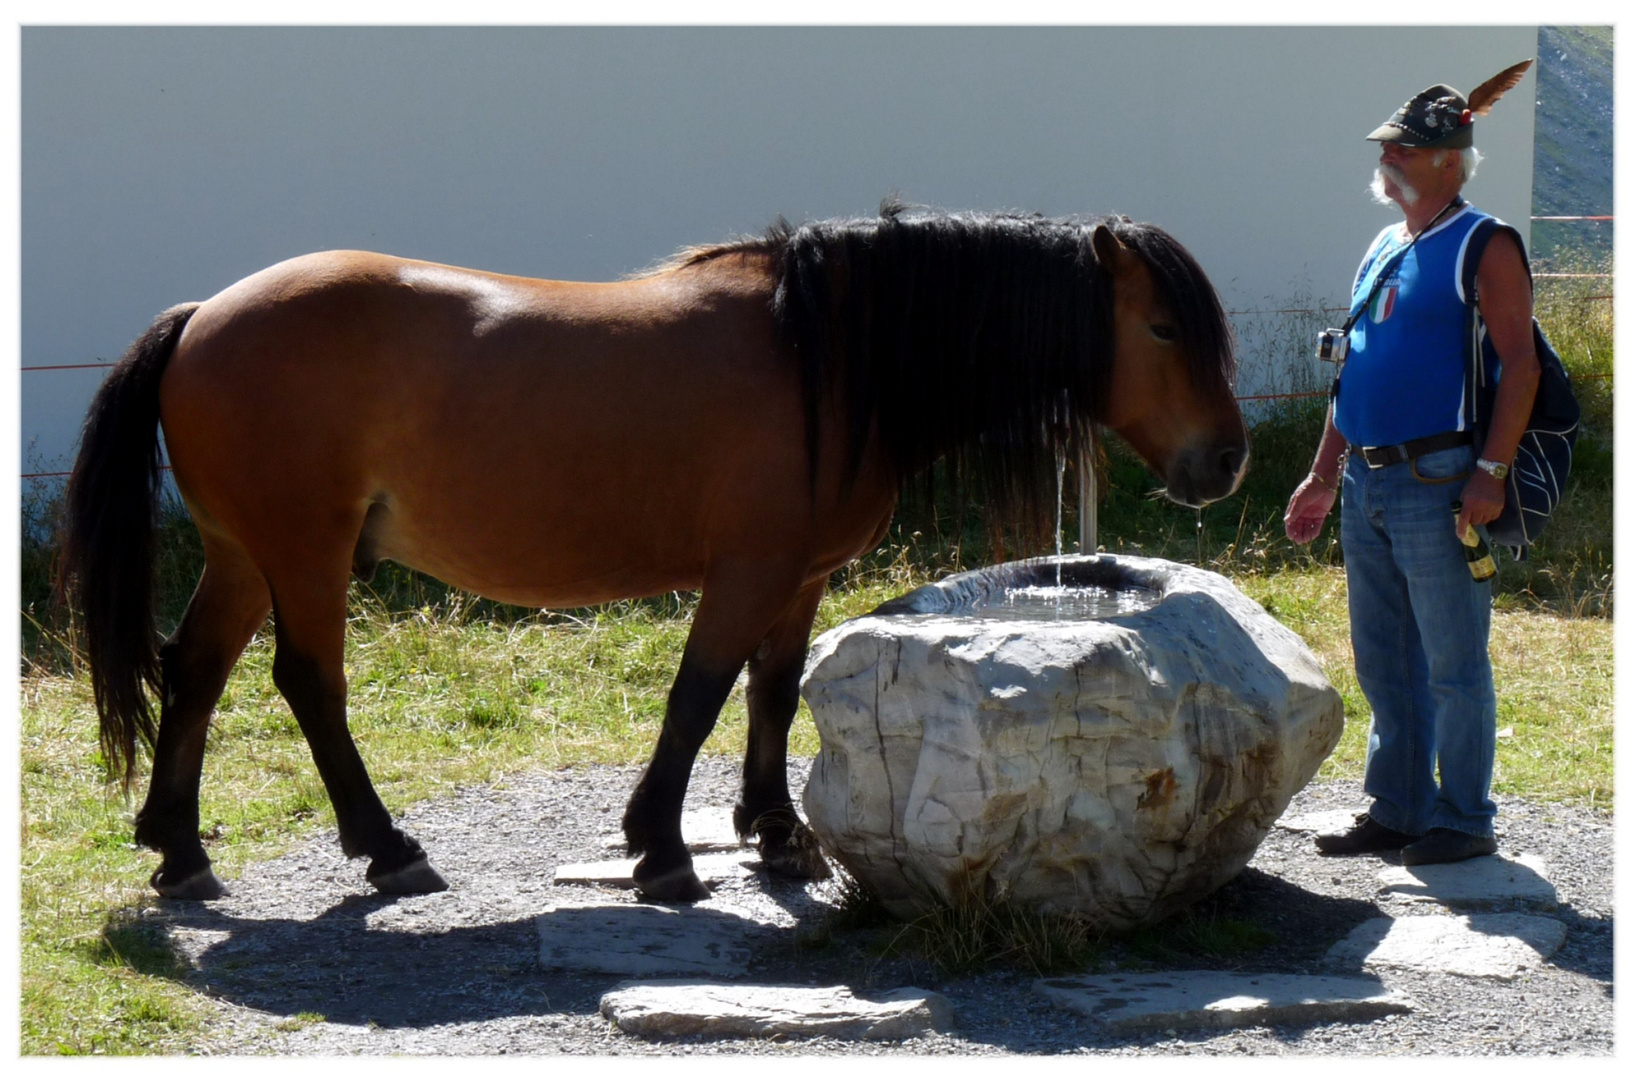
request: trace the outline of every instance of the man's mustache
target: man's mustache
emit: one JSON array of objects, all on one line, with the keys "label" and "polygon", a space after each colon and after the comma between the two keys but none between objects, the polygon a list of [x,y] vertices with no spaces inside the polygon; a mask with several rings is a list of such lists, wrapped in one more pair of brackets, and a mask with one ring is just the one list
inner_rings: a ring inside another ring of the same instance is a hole
[{"label": "man's mustache", "polygon": [[1370,190],[1375,200],[1387,206],[1393,202],[1385,192],[1384,183],[1387,178],[1399,190],[1404,201],[1410,206],[1418,202],[1419,194],[1405,179],[1405,175],[1399,167],[1388,164],[1380,164],[1376,169]]}]

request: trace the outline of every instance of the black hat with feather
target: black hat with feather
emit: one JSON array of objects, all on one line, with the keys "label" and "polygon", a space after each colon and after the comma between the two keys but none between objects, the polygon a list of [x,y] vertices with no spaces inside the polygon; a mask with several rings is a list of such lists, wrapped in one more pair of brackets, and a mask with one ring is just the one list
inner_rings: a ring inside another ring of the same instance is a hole
[{"label": "black hat with feather", "polygon": [[1440,84],[1427,88],[1409,100],[1388,120],[1367,136],[1368,140],[1398,143],[1405,146],[1444,149],[1463,149],[1473,145],[1473,121],[1475,117],[1486,115],[1497,101],[1518,83],[1534,61],[1529,59],[1504,70],[1472,91],[1467,99],[1451,86]]}]

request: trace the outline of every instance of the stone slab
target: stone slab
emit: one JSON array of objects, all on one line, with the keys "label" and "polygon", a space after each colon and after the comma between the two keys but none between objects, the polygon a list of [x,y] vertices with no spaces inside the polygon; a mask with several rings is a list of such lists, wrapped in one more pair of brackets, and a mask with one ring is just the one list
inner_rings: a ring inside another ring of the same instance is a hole
[{"label": "stone slab", "polygon": [[[742,850],[746,846],[737,835],[732,820],[732,809],[723,807],[710,807],[683,811],[681,822],[682,835],[690,852],[729,852]],[[603,841],[608,850],[622,850],[627,842],[621,832],[605,835]]]},{"label": "stone slab", "polygon": [[712,908],[630,903],[560,903],[549,906],[535,919],[540,938],[540,963],[546,968],[636,976],[659,975],[699,975],[725,978],[744,974],[753,950],[748,937],[768,924]]},{"label": "stone slab", "polygon": [[1319,811],[1296,815],[1286,815],[1275,822],[1275,827],[1290,831],[1311,834],[1341,833],[1354,826],[1357,812],[1344,810]]},{"label": "stone slab", "polygon": [[1371,976],[1344,977],[1191,970],[1148,973],[1046,978],[1035,981],[1034,989],[1053,1003],[1086,1015],[1111,1031],[1137,1031],[1149,1029],[1224,1028],[1347,1021],[1364,1022],[1414,1009],[1412,1000]]},{"label": "stone slab", "polygon": [[[553,877],[553,884],[599,885],[622,889],[634,887],[633,872],[637,859],[617,859],[583,863],[565,864],[558,867]],[[693,859],[694,871],[705,885],[712,887],[728,880],[746,878],[753,873],[751,863],[759,857],[751,852],[740,852],[733,854],[696,854]]]},{"label": "stone slab", "polygon": [[1557,890],[1547,877],[1547,866],[1543,858],[1528,854],[1512,856],[1497,854],[1454,863],[1413,866],[1387,866],[1378,874],[1384,893],[1410,901],[1437,902],[1448,905],[1500,904],[1521,901],[1547,908],[1558,906]]},{"label": "stone slab", "polygon": [[1504,912],[1454,916],[1411,916],[1397,919],[1381,918],[1366,921],[1329,950],[1326,960],[1334,966],[1433,972],[1508,980],[1540,965],[1565,942],[1566,925],[1553,918]]},{"label": "stone slab", "polygon": [[909,986],[869,999],[859,998],[846,986],[814,987],[783,985],[727,984],[678,979],[622,983],[600,999],[601,1014],[625,1032],[650,1037],[705,1035],[725,1037],[764,1037],[787,1034],[866,1040],[911,1038],[951,1028],[951,1006],[942,995]]}]

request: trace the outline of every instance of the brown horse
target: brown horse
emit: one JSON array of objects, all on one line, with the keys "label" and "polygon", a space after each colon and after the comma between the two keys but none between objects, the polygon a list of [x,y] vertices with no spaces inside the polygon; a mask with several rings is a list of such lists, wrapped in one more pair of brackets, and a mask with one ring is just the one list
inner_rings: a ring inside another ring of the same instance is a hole
[{"label": "brown horse", "polygon": [[[115,366],[91,407],[71,481],[65,557],[71,599],[82,616],[106,759],[131,784],[139,740],[152,748],[153,774],[134,837],[163,856],[151,884],[165,896],[202,899],[224,892],[198,837],[198,794],[208,721],[234,662],[271,611],[275,622],[274,680],[298,721],[335,808],[343,851],[371,859],[366,878],[386,894],[445,889],[418,843],[392,824],[348,732],[342,659],[349,578],[388,558],[489,598],[530,607],[571,607],[697,588],[702,591],[652,758],[622,819],[639,889],[658,900],[704,898],[678,824],[691,766],[740,671],[748,664],[748,747],[735,825],[774,871],[809,877],[827,872],[786,788],[786,745],[811,625],[829,575],[882,540],[903,484],[935,463],[983,488],[996,513],[1021,521],[1052,499],[1056,455],[1076,453],[1096,423],[1117,430],[1162,478],[1174,500],[1196,506],[1233,492],[1248,458],[1244,425],[1232,396],[1232,337],[1215,293],[1191,256],[1161,229],[1120,219],[1085,221],[912,211],[888,202],[878,217],[773,227],[764,236],[688,251],[646,276],[607,284],[531,280],[353,251],[307,255],[261,271],[207,300],[166,310]],[[152,622],[152,546],[162,427],[176,484],[201,534],[206,566],[181,623],[161,646]],[[161,701],[155,729],[146,688]]]}]

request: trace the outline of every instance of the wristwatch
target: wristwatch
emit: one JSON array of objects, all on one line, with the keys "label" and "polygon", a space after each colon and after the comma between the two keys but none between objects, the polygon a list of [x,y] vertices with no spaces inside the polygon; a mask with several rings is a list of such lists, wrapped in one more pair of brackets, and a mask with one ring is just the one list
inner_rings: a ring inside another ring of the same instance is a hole
[{"label": "wristwatch", "polygon": [[1485,471],[1495,478],[1501,480],[1507,477],[1510,469],[1508,465],[1483,458],[1478,458],[1475,463],[1477,467]]}]

